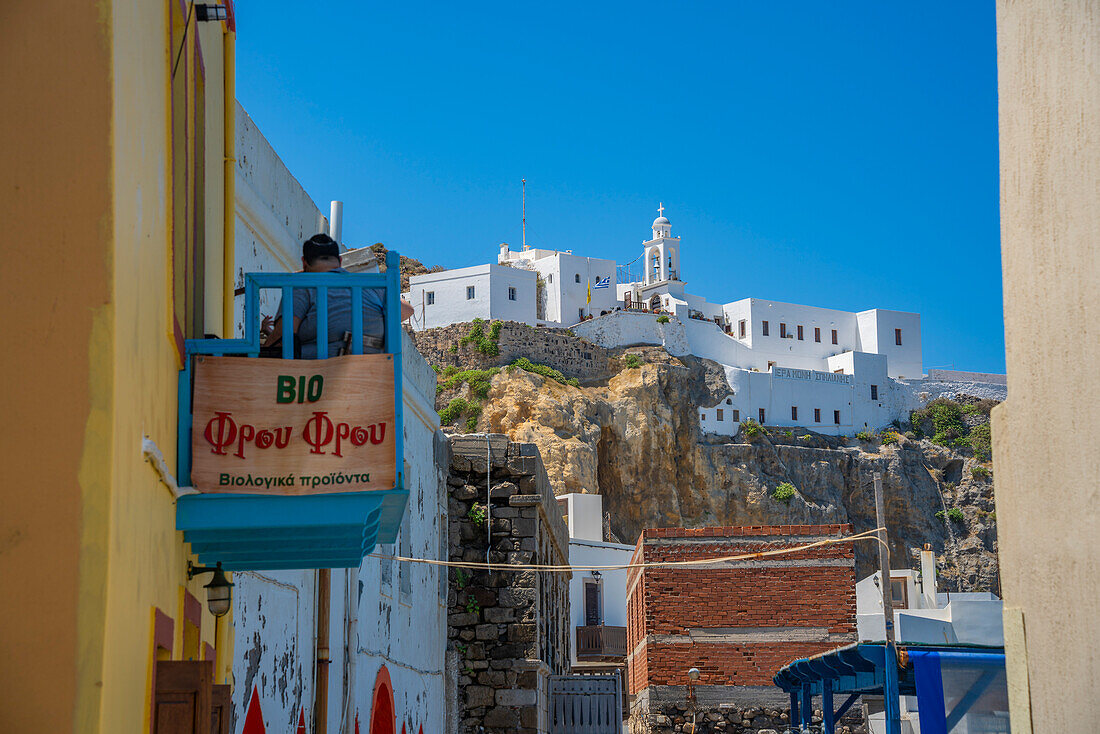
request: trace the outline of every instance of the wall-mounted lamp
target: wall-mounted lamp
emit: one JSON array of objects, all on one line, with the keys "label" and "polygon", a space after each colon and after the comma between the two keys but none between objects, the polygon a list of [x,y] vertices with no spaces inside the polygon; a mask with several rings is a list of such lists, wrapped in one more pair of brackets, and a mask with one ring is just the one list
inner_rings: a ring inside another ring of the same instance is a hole
[{"label": "wall-mounted lamp", "polygon": [[696,699],[694,688],[694,684],[699,679],[701,672],[697,667],[691,667],[687,673],[688,678],[687,693],[687,700],[692,703],[694,703]]},{"label": "wall-mounted lamp", "polygon": [[189,560],[187,573],[189,581],[196,575],[207,573],[213,573],[212,581],[203,587],[207,589],[207,604],[209,612],[216,617],[221,617],[229,611],[231,602],[231,588],[235,585],[227,580],[221,562],[217,563],[215,567],[201,566],[194,566]]},{"label": "wall-mounted lamp", "polygon": [[601,572],[597,570],[593,570],[592,572],[591,570],[591,576],[595,581],[599,582],[602,576]]}]

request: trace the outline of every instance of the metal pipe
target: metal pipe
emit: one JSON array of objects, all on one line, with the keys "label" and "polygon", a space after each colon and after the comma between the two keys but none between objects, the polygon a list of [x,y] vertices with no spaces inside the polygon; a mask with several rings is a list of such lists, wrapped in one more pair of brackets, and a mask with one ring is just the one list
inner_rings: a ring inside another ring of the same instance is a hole
[{"label": "metal pipe", "polygon": [[235,14],[232,0],[226,0],[227,11],[226,28],[223,38],[224,143],[224,156],[223,173],[224,179],[223,230],[222,337],[228,339],[235,338],[234,317],[235,309],[235,136]]},{"label": "metal pipe", "polygon": [[314,734],[327,734],[328,692],[328,684],[330,657],[329,645],[331,569],[319,569],[317,573],[316,668],[315,700],[314,707]]},{"label": "metal pipe", "polygon": [[343,202],[334,200],[330,202],[329,236],[339,244],[342,242],[342,212]]},{"label": "metal pipe", "polygon": [[882,580],[883,608],[885,627],[885,677],[883,689],[885,712],[886,734],[900,734],[900,707],[897,660],[890,574],[890,557],[887,537],[881,472],[876,471],[873,475],[876,515],[876,521],[878,529],[880,570]]}]

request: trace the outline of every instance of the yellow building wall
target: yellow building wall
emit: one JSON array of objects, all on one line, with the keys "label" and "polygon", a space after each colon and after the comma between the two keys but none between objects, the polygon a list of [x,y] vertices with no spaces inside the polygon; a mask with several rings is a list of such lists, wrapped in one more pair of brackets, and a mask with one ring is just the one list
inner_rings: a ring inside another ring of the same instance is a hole
[{"label": "yellow building wall", "polygon": [[[187,549],[175,527],[175,499],[143,455],[142,437],[151,437],[175,469],[177,361],[171,335],[169,289],[171,213],[168,2],[128,0],[90,4],[45,0],[5,7],[0,48],[0,91],[22,111],[0,117],[0,214],[5,222],[5,264],[0,270],[6,348],[0,349],[0,378],[4,383],[0,440],[6,458],[0,519],[0,575],[8,592],[0,596],[0,613],[5,621],[0,640],[0,729],[16,732],[140,732],[149,730],[154,607],[173,618],[173,659],[184,656],[183,596],[186,587],[202,606],[200,648],[215,641],[214,618],[205,610],[204,576],[186,580]],[[206,287],[217,294],[202,306],[219,332],[221,304],[221,134],[207,136],[206,212],[207,258],[218,262]],[[205,55],[208,102],[221,96],[221,50]],[[207,103],[208,129],[221,130],[222,104]],[[202,31],[220,41],[221,23]]]},{"label": "yellow building wall", "polygon": [[1096,622],[1100,601],[1100,459],[1094,423],[1100,406],[1100,59],[1100,3],[1096,0],[997,0],[997,15],[1002,247],[1008,399],[993,411],[993,448],[996,470],[996,501],[1012,732],[1092,731],[1100,729],[1100,625]]}]

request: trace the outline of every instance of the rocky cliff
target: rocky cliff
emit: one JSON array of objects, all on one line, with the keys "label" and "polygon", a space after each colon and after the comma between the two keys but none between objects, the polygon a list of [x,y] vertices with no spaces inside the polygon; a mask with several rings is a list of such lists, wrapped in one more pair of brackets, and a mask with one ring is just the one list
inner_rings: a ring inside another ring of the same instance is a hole
[{"label": "rocky cliff", "polygon": [[[597,492],[604,495],[612,532],[624,542],[633,542],[643,528],[649,527],[849,522],[856,532],[874,528],[873,471],[882,470],[893,566],[915,566],[912,551],[930,543],[940,558],[941,590],[999,590],[992,477],[969,449],[943,447],[929,440],[892,434],[884,446],[881,435],[870,440],[824,436],[801,429],[764,428],[754,436],[718,437],[701,434],[696,406],[716,404],[728,389],[720,365],[690,357],[674,357],[658,347],[626,349],[617,372],[599,383],[580,387],[523,369],[494,370],[467,383],[441,377],[440,408],[457,396],[481,405],[456,422],[470,430],[498,432],[538,446],[555,492]],[[862,578],[876,568],[875,545],[866,541],[857,547],[857,574]],[[795,490],[786,500],[774,496],[784,482]]]}]

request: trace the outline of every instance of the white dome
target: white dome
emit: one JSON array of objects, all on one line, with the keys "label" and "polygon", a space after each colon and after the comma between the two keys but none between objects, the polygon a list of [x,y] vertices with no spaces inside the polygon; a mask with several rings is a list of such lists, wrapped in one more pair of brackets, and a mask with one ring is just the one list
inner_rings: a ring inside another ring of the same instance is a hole
[{"label": "white dome", "polygon": [[670,226],[670,222],[665,216],[661,216],[654,220],[652,227],[656,228],[659,226]]}]

